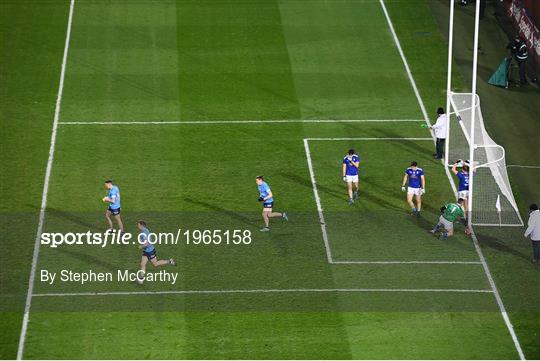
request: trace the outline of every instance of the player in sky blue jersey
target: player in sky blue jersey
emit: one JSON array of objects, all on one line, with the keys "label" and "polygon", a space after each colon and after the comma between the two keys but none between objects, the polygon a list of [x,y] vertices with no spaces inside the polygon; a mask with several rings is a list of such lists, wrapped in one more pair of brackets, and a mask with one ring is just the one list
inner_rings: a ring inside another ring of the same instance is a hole
[{"label": "player in sky blue jersey", "polygon": [[143,251],[140,264],[140,270],[137,275],[137,283],[142,284],[145,278],[144,278],[146,271],[146,266],[149,260],[155,267],[166,265],[176,265],[176,262],[171,258],[167,260],[158,260],[156,254],[156,250],[154,245],[149,238],[151,233],[147,227],[146,221],[141,220],[137,222],[137,226],[140,231],[138,238],[139,246]]},{"label": "player in sky blue jersey", "polygon": [[[423,169],[417,166],[417,162],[413,161],[409,167],[405,171],[402,183],[402,190],[403,192],[407,191],[407,202],[412,209],[412,214],[419,217],[421,209],[421,198],[425,191],[425,177]],[[416,199],[416,205],[414,204],[413,199],[414,195]],[[404,187],[408,184],[407,189]]]},{"label": "player in sky blue jersey", "polygon": [[110,180],[105,181],[105,186],[108,190],[108,195],[101,200],[110,204],[106,212],[106,217],[109,227],[109,229],[113,230],[113,223],[111,217],[112,215],[116,221],[121,232],[123,233],[124,229],[120,214],[121,213],[120,200],[120,193],[119,188]]},{"label": "player in sky blue jersey", "polygon": [[[464,163],[461,159],[456,161],[452,167],[452,172],[458,179],[459,184],[458,185],[458,198],[464,199],[463,206],[466,217],[467,215],[469,192],[469,177],[470,177],[468,161]],[[458,171],[457,169],[459,165],[462,165],[462,170]]]},{"label": "player in sky blue jersey", "polygon": [[270,218],[275,217],[281,217],[288,222],[288,218],[287,213],[273,212],[273,207],[274,201],[272,192],[268,184],[264,180],[263,176],[261,175],[256,177],[256,183],[258,187],[259,195],[258,201],[263,202],[263,207],[262,216],[264,223],[264,227],[259,230],[262,232],[270,232],[269,222]]},{"label": "player in sky blue jersey", "polygon": [[[359,167],[360,157],[355,153],[354,149],[350,149],[347,155],[343,158],[342,167],[342,171],[343,181],[347,182],[348,194],[348,202],[351,206],[357,198],[358,200],[358,192],[359,188],[358,181]],[[354,186],[354,193],[353,190],[353,184]]]}]

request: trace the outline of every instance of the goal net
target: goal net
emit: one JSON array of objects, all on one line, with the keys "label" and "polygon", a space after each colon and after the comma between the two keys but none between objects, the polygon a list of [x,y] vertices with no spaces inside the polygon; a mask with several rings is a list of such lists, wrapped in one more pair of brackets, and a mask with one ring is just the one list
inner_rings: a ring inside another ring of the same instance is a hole
[{"label": "goal net", "polygon": [[449,132],[447,140],[445,159],[447,165],[451,166],[459,159],[464,161],[469,160],[471,146],[474,148],[473,158],[470,173],[473,179],[470,194],[472,198],[471,220],[473,225],[506,226],[522,226],[523,222],[513,195],[506,168],[505,151],[503,147],[495,143],[486,131],[481,113],[479,96],[476,95],[475,105],[474,140],[471,139],[472,111],[472,93],[456,93],[450,92],[449,96],[452,110],[449,114]]}]

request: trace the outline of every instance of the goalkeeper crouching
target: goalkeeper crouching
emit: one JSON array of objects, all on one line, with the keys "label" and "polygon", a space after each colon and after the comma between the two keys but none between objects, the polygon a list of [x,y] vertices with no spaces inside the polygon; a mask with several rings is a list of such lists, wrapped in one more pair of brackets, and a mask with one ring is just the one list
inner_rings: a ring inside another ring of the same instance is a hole
[{"label": "goalkeeper crouching", "polygon": [[[442,233],[439,237],[440,240],[445,240],[450,237],[454,234],[454,222],[464,219],[465,215],[464,210],[464,204],[465,200],[460,197],[456,203],[449,203],[440,208],[442,213],[439,219],[439,221],[430,232],[434,234],[438,232],[441,227],[445,228]],[[469,230],[466,226],[465,232],[469,235]]]}]

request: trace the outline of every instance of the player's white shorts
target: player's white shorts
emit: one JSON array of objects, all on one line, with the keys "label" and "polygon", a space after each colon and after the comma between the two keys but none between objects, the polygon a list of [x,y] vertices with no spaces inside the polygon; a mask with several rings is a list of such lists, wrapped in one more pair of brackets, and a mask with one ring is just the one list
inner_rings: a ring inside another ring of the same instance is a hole
[{"label": "player's white shorts", "polygon": [[468,199],[469,195],[469,191],[467,190],[463,190],[465,191],[459,191],[458,194],[458,198],[467,199]]},{"label": "player's white shorts", "polygon": [[453,230],[453,222],[451,222],[447,220],[441,215],[439,219],[439,223],[443,225],[446,231],[450,231]]},{"label": "player's white shorts", "polygon": [[348,183],[352,182],[353,183],[358,183],[358,175],[346,175],[346,182]]},{"label": "player's white shorts", "polygon": [[421,190],[421,188],[416,188],[408,187],[407,194],[417,195],[421,196],[422,195]]}]

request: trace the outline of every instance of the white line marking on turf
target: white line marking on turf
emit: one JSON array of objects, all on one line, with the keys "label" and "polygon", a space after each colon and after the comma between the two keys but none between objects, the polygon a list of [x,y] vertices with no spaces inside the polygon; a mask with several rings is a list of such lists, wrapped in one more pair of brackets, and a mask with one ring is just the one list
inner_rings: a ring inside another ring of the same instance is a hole
[{"label": "white line marking on turf", "polygon": [[420,119],[304,119],[284,119],[280,120],[219,120],[211,121],[207,120],[197,121],[97,121],[93,122],[89,121],[68,121],[60,122],[61,125],[195,125],[230,124],[244,124],[287,123],[352,123],[375,122],[424,122]]},{"label": "white line marking on turf", "polygon": [[326,224],[321,203],[316,184],[314,171],[313,167],[312,162],[308,139],[304,139],[304,145],[308,167],[313,190],[314,196],[319,217],[320,225],[325,246],[328,263],[332,263],[332,257],[326,228]]},{"label": "white line marking on turf", "polygon": [[[520,359],[525,360],[525,357],[518,339],[516,335],[512,324],[507,314],[506,310],[494,281],[475,234],[473,229],[472,232],[472,239],[477,253],[482,264],[486,276],[489,282],[504,321],[511,336]],[[426,112],[425,106],[418,90],[407,61],[395,31],[390,17],[383,0],[380,0],[380,3],[397,47],[403,62],[405,68],[423,114],[426,124],[431,127],[431,124]],[[451,186],[455,194],[457,194],[457,190],[448,168],[445,166],[446,173]],[[432,131],[431,133],[433,138],[435,139]]]},{"label": "white line marking on turf", "polygon": [[20,360],[23,358],[24,350],[33,293],[35,274],[39,256],[40,238],[42,232],[46,209],[50,177],[51,175],[55,149],[57,130],[59,119],[67,60],[68,55],[75,0],[71,0],[70,4],[66,35],[60,75],[59,85],[55,109],[49,152],[44,181],[43,191],[35,242],[34,247],[25,306],[17,354],[17,359]]},{"label": "white line marking on turf", "polygon": [[432,141],[434,139],[430,138],[420,138],[408,137],[410,138],[404,137],[367,137],[361,138],[363,137],[350,138],[347,137],[343,138],[305,138],[306,140],[313,141],[335,141],[350,140],[373,141],[389,140],[392,141],[421,141],[428,140]]},{"label": "white line marking on turf", "polygon": [[116,295],[120,296],[137,295],[164,295],[168,294],[172,295],[179,294],[226,294],[249,293],[311,293],[349,292],[399,292],[403,293],[407,292],[416,293],[420,292],[431,293],[492,293],[492,290],[474,289],[388,289],[366,288],[362,288],[344,289],[340,288],[324,289],[303,289],[248,289],[226,290],[184,290],[162,291],[143,291],[121,292],[91,292],[69,293],[52,293],[34,294],[34,297],[66,297],[89,296],[112,296]]},{"label": "white line marking on turf", "polygon": [[448,264],[465,265],[463,264],[470,265],[481,265],[481,261],[349,261],[343,260],[345,261],[333,261],[332,264],[382,264],[386,265],[391,264]]}]

